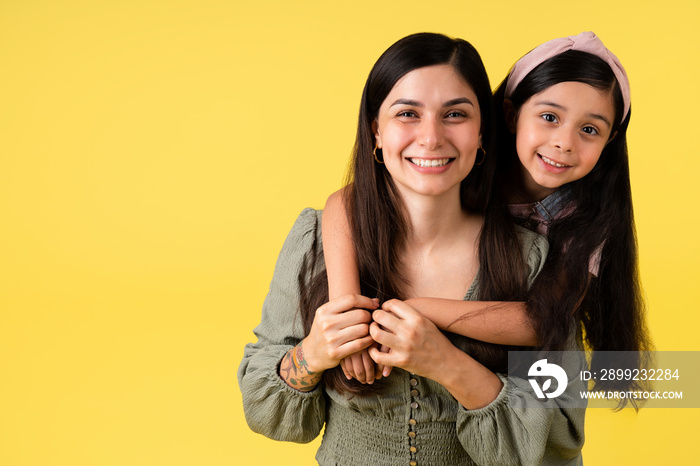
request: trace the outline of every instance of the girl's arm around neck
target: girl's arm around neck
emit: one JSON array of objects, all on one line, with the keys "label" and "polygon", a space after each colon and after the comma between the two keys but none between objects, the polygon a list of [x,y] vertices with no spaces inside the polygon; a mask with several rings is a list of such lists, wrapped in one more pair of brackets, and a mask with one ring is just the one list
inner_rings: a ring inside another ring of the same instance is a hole
[{"label": "girl's arm around neck", "polygon": [[405,301],[411,306],[433,322],[440,329],[489,343],[522,346],[536,346],[538,342],[536,333],[529,320],[525,303],[521,302],[491,301],[467,301],[436,298],[413,298]]},{"label": "girl's arm around neck", "polygon": [[329,291],[329,299],[331,300],[346,294],[360,294],[360,283],[356,257],[352,239],[352,235],[344,206],[343,189],[332,194],[327,200],[322,217],[322,235],[324,255],[328,279]]},{"label": "girl's arm around neck", "polygon": [[380,309],[374,312],[374,321],[370,326],[370,333],[376,341],[392,349],[390,353],[384,353],[374,348],[369,349],[370,355],[379,364],[394,366],[433,380],[444,386],[462,406],[471,410],[485,407],[495,400],[504,386],[499,377],[452,344],[448,339],[435,325],[405,302],[396,300],[391,300],[384,303]]},{"label": "girl's arm around neck", "polygon": [[[350,227],[347,217],[344,202],[345,189],[344,188],[330,195],[324,209],[322,220],[322,234],[324,257],[326,267],[330,300],[347,295],[359,295],[361,291],[357,261]],[[361,351],[343,359],[340,364],[347,378],[355,378],[363,383],[373,383],[376,377],[381,375],[383,367],[377,370],[367,351]]]},{"label": "girl's arm around neck", "polygon": [[[528,318],[524,302],[487,302],[452,300],[436,298],[414,298],[407,301],[412,306],[432,321],[441,329],[489,343],[525,346],[535,346],[537,342],[536,334]],[[344,204],[344,188],[332,194],[328,199],[323,213],[322,226],[324,253],[329,285],[329,298],[333,299],[343,295],[360,293],[360,282],[352,236]]]}]

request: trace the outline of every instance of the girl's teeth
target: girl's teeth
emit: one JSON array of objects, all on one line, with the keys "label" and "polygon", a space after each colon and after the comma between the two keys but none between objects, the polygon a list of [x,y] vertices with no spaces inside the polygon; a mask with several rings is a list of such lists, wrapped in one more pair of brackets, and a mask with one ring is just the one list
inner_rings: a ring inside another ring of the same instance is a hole
[{"label": "girl's teeth", "polygon": [[449,162],[450,158],[438,159],[425,159],[411,158],[410,161],[414,164],[421,167],[440,167],[445,165]]},{"label": "girl's teeth", "polygon": [[541,156],[542,160],[546,163],[553,166],[560,168],[564,167],[568,167],[568,165],[557,163],[549,159],[544,156]]}]

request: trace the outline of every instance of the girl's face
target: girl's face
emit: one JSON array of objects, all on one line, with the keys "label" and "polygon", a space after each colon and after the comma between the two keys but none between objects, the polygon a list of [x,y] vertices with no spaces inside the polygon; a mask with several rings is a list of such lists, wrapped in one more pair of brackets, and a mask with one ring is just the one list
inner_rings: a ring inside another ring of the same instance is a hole
[{"label": "girl's face", "polygon": [[378,147],[382,149],[384,162],[395,184],[403,196],[418,194],[434,196],[453,191],[459,194],[459,185],[472,169],[480,142],[481,115],[477,98],[473,90],[450,65],[436,65],[416,69],[403,76],[394,86],[382,104],[373,127]]},{"label": "girl's face", "polygon": [[517,153],[523,167],[524,185],[527,192],[540,199],[553,192],[562,185],[582,178],[592,171],[610,137],[615,114],[613,99],[611,93],[601,91],[587,84],[578,82],[563,82],[552,86],[532,97],[521,106],[515,125]]}]

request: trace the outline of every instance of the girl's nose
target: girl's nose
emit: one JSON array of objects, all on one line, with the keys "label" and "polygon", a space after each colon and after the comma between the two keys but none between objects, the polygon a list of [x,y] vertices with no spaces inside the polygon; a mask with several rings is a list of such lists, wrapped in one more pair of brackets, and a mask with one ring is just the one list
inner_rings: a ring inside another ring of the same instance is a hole
[{"label": "girl's nose", "polygon": [[576,135],[575,135],[573,130],[568,128],[562,127],[558,128],[554,135],[552,140],[552,144],[562,152],[572,152],[574,148]]}]

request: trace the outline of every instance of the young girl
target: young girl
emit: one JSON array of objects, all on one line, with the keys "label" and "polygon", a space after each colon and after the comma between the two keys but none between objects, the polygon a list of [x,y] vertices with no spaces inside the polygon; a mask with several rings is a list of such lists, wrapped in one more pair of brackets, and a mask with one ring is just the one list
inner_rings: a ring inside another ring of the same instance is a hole
[{"label": "young girl", "polygon": [[[441,328],[483,341],[515,345],[536,345],[547,350],[563,350],[572,327],[582,329],[586,346],[595,351],[643,351],[649,349],[637,271],[637,259],[627,154],[626,133],[630,117],[630,95],[627,75],[619,61],[592,32],[585,32],[575,36],[553,40],[538,47],[519,60],[495,93],[498,146],[498,190],[517,222],[549,237],[550,251],[544,270],[538,277],[525,303],[463,302],[425,298],[409,300],[410,304]],[[341,191],[330,197],[324,213],[324,245],[331,296],[356,292],[359,285]],[[382,374],[365,351],[345,359],[342,364],[346,376],[370,383]],[[633,389],[635,382],[617,381],[616,389]],[[625,360],[625,364],[645,364],[637,360]],[[597,389],[611,388],[599,382]]]},{"label": "young girl", "polygon": [[[348,190],[351,235],[357,251],[363,293],[328,299],[321,238],[321,213],[307,208],[295,223],[281,251],[256,335],[259,341],[246,346],[239,373],[245,415],[251,429],[277,440],[308,442],[325,430],[317,458],[320,464],[427,465],[580,464],[584,417],[581,408],[570,408],[565,396],[545,402],[549,409],[522,409],[533,396],[527,380],[503,377],[489,368],[499,361],[484,350],[481,363],[462,347],[469,344],[465,337],[443,335],[433,323],[406,303],[404,299],[424,295],[449,299],[522,299],[544,261],[547,245],[543,237],[511,223],[505,210],[491,200],[496,158],[482,159],[491,146],[491,89],[478,53],[465,41],[436,34],[414,34],[392,45],[373,66],[363,92],[352,166],[353,181]],[[391,349],[387,354],[370,347],[372,360],[396,367],[391,376],[372,386],[345,379],[338,366],[342,359],[367,347],[375,341]],[[583,366],[577,360],[574,372]]]}]

